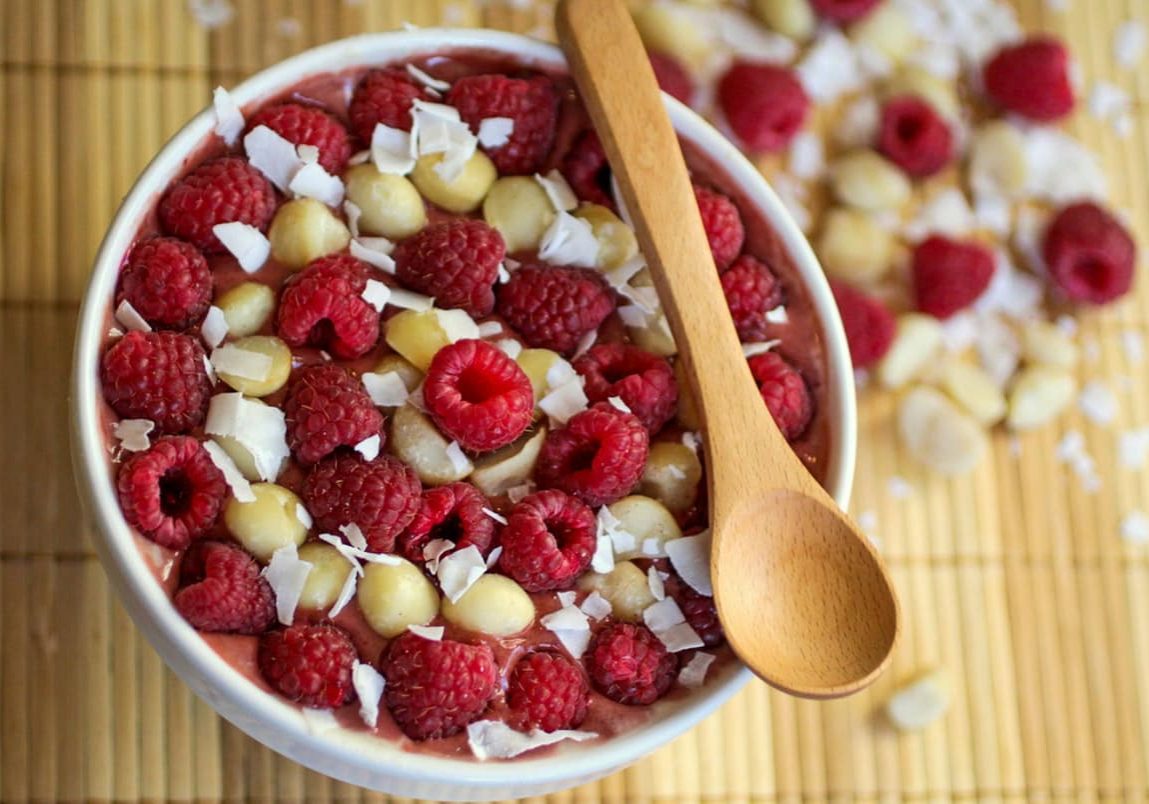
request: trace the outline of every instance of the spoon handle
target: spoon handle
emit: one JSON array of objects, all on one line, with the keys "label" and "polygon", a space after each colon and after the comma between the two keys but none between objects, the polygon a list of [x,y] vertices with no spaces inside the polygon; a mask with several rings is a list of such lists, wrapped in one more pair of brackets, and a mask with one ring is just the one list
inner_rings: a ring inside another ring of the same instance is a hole
[{"label": "spoon handle", "polygon": [[561,0],[556,12],[556,25],[583,101],[602,142],[645,255],[706,425],[708,445],[724,436],[717,429],[721,421],[740,420],[744,424],[760,420],[764,411],[758,393],[736,393],[735,388],[750,392],[754,386],[720,286],[685,162],[641,41],[623,0]]}]

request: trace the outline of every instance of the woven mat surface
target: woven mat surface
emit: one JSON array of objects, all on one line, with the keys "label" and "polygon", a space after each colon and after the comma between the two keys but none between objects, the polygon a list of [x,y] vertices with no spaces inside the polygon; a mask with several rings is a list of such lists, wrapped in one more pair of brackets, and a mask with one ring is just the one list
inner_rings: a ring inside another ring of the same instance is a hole
[{"label": "woven mat surface", "polygon": [[[194,23],[183,0],[2,0],[0,20],[0,462],[0,797],[4,800],[381,799],[281,759],[222,721],[165,668],[112,596],[91,547],[71,481],[65,399],[74,319],[94,251],[119,199],[161,143],[205,103],[216,83],[228,85],[293,52],[346,34],[393,28],[401,23],[479,25],[550,35],[549,4],[428,0],[233,0],[237,15],[228,25],[210,32]],[[865,394],[855,513],[870,512],[902,594],[907,629],[892,669],[871,691],[849,700],[823,704],[791,700],[755,683],[694,731],[623,773],[553,798],[557,801],[1142,800],[1149,787],[1149,553],[1119,537],[1122,517],[1149,504],[1149,474],[1118,469],[1118,432],[1149,425],[1149,372],[1121,347],[1127,331],[1143,334],[1149,318],[1149,281],[1135,298],[1081,323],[1090,354],[1081,377],[1121,378],[1120,413],[1112,428],[1099,428],[1077,414],[1012,446],[998,436],[992,457],[971,477],[948,482],[925,476],[895,444],[891,398]],[[1120,21],[1149,12],[1146,0],[1072,0],[1064,13],[1039,0],[1018,0],[1026,23],[1063,34],[1072,42],[1088,80],[1107,77],[1135,97],[1136,130],[1124,140],[1083,113],[1072,128],[1098,151],[1111,178],[1114,201],[1133,217],[1141,243],[1149,246],[1149,60],[1137,72],[1115,71],[1111,42]],[[959,682],[951,712],[923,733],[899,737],[874,712],[897,682],[927,663],[944,665]],[[1080,430],[1103,478],[1103,489],[1090,495],[1054,454],[1061,437]],[[890,476],[905,477],[914,490],[904,499],[887,488]]]}]

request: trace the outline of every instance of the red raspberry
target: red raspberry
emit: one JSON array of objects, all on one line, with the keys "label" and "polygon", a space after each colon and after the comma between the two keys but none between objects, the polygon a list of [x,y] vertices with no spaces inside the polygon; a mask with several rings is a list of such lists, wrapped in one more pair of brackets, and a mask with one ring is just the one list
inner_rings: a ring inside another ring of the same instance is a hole
[{"label": "red raspberry", "polygon": [[277,315],[277,332],[289,346],[298,347],[308,345],[326,349],[339,359],[352,360],[365,354],[376,345],[379,335],[379,311],[361,296],[372,271],[366,264],[346,254],[335,254],[316,259],[284,286]]},{"label": "red raspberry", "polygon": [[613,311],[615,304],[610,292],[599,275],[592,271],[578,268],[525,265],[512,273],[510,281],[500,287],[497,304],[498,313],[521,335],[531,347],[547,348],[569,356],[574,352],[583,336],[597,329]]},{"label": "red raspberry", "polygon": [[516,663],[507,684],[506,698],[510,713],[509,724],[520,731],[529,731],[537,728],[547,732],[578,728],[586,718],[589,702],[589,689],[581,669],[573,662],[560,654],[547,651],[536,651],[525,656]]},{"label": "red raspberry", "polygon": [[387,68],[369,71],[356,88],[349,105],[348,114],[353,131],[363,143],[370,144],[376,124],[382,123],[390,127],[410,131],[412,124],[410,110],[414,100],[423,97],[423,89],[412,80],[404,70],[396,68]]},{"label": "red raspberry", "polygon": [[775,422],[788,441],[792,441],[801,436],[808,426],[813,414],[813,403],[808,386],[799,371],[775,352],[767,352],[750,358],[748,362],[761,394]]},{"label": "red raspberry", "polygon": [[561,172],[579,199],[615,210],[611,182],[611,169],[601,143],[595,131],[588,129],[575,140],[563,159]]},{"label": "red raspberry", "polygon": [[193,245],[174,238],[155,237],[136,243],[120,275],[116,304],[127,300],[152,327],[163,329],[183,330],[199,322],[206,313],[212,299],[212,281],[210,269],[202,254]]},{"label": "red raspberry", "polygon": [[249,129],[262,125],[268,127],[293,144],[314,146],[319,150],[318,163],[329,173],[335,175],[341,172],[351,154],[350,136],[342,124],[329,114],[318,107],[296,103],[285,103],[262,108],[249,122]]},{"label": "red raspberry", "polygon": [[213,227],[219,223],[242,222],[265,231],[275,212],[276,197],[273,185],[257,170],[241,157],[224,157],[201,164],[169,188],[159,204],[158,215],[164,230],[190,242],[206,253],[223,253],[225,249],[213,232]]},{"label": "red raspberry", "polygon": [[694,192],[699,210],[715,262],[720,271],[724,271],[740,253],[745,239],[745,230],[737,206],[726,196],[702,186],[694,184]]},{"label": "red raspberry", "polygon": [[514,122],[513,131],[505,144],[496,148],[485,149],[500,174],[532,174],[541,168],[554,143],[558,115],[559,95],[550,79],[540,76],[524,79],[511,78],[501,73],[463,77],[456,81],[447,93],[446,102],[459,110],[461,118],[477,131],[482,120],[495,117],[511,118]]},{"label": "red raspberry", "polygon": [[599,403],[573,417],[564,428],[551,431],[545,439],[536,468],[536,478],[540,485],[560,489],[578,497],[592,507],[614,502],[629,493],[640,479],[649,453],[649,441],[646,429],[636,416],[622,412],[605,403]]},{"label": "red raspberry", "polygon": [[204,416],[211,391],[211,384],[205,368],[205,355],[198,339],[188,335],[166,332],[146,332],[130,331],[115,343],[102,355],[101,376],[105,400],[121,418],[144,418],[154,421],[158,434],[184,433],[200,424]]},{"label": "red raspberry", "polygon": [[474,545],[485,558],[495,543],[495,521],[483,510],[491,505],[480,491],[468,483],[458,482],[423,491],[419,510],[399,540],[400,550],[405,557],[420,565],[424,562],[423,548],[431,540],[446,539],[454,543],[460,549]]},{"label": "red raspberry", "polygon": [[882,106],[878,150],[911,177],[919,178],[931,176],[945,167],[953,157],[953,136],[949,126],[930,104],[914,96],[901,96],[888,101]]},{"label": "red raspberry", "polygon": [[438,307],[459,308],[476,317],[489,316],[494,306],[493,287],[498,276],[498,270],[506,252],[504,242],[499,232],[480,220],[452,219],[425,228],[400,243],[394,253],[397,277],[402,283],[415,290],[434,297]]},{"label": "red raspberry", "polygon": [[577,499],[557,490],[544,490],[528,496],[514,507],[502,532],[503,551],[498,567],[529,592],[568,589],[590,564],[596,545],[597,524],[593,511]]},{"label": "red raspberry", "polygon": [[961,242],[935,235],[922,242],[914,249],[911,266],[917,309],[941,319],[945,319],[974,303],[990,285],[995,269],[994,253],[976,242]]},{"label": "red raspberry", "polygon": [[301,495],[317,526],[324,532],[338,533],[341,526],[353,524],[359,527],[371,552],[388,553],[393,551],[396,538],[412,521],[419,509],[422,489],[419,479],[412,469],[398,459],[385,455],[370,462],[363,461],[359,455],[351,453],[338,453],[325,459],[312,468],[303,482]]},{"label": "red raspberry", "polygon": [[1075,104],[1074,90],[1071,82],[1068,52],[1062,42],[1052,37],[1037,36],[1015,45],[1002,48],[985,66],[982,79],[988,95],[1003,108],[1033,120],[1044,122],[1056,121],[1071,113]]},{"label": "red raspberry", "polygon": [[185,436],[162,438],[147,450],[133,455],[121,467],[117,481],[120,504],[127,521],[143,535],[162,546],[177,550],[187,547],[191,540],[207,531],[215,522],[227,493],[227,486],[222,475],[198,440]]},{"label": "red raspberry", "polygon": [[1110,213],[1089,201],[1066,207],[1059,212],[1046,231],[1043,252],[1050,276],[1063,293],[1071,300],[1100,304],[1110,302],[1123,296],[1131,289],[1136,262],[1136,245],[1126,228]]},{"label": "red raspberry", "polygon": [[180,563],[181,588],[174,595],[173,602],[177,610],[193,627],[206,632],[226,632],[251,635],[264,633],[276,619],[274,591],[260,573],[260,566],[252,556],[236,545],[213,541],[197,541],[188,549]]},{"label": "red raspberry", "polygon": [[374,405],[362,384],[344,369],[334,364],[320,364],[299,369],[289,388],[283,406],[285,414],[288,444],[297,460],[306,465],[314,463],[340,447],[351,447],[376,434],[383,438],[383,416]]},{"label": "red raspberry", "polygon": [[706,647],[715,647],[725,640],[723,628],[717,614],[716,605],[713,598],[700,594],[676,576],[672,576],[666,583],[667,591],[679,606],[687,622],[699,636]]},{"label": "red raspberry", "polygon": [[498,669],[492,649],[486,644],[471,645],[448,639],[433,641],[408,632],[399,636],[389,644],[380,660],[380,669],[386,681],[384,701],[399,728],[411,739],[420,740],[443,738],[456,734],[481,715],[498,690],[499,682]]},{"label": "red raspberry", "polygon": [[484,341],[465,339],[439,349],[429,366],[423,386],[423,398],[428,411],[439,429],[466,449],[476,452],[490,451],[509,444],[525,431],[532,421],[534,405],[533,390],[529,379],[519,365],[499,349]]},{"label": "red raspberry", "polygon": [[732,266],[721,275],[720,279],[725,297],[740,339],[745,342],[761,341],[766,337],[767,323],[764,314],[782,304],[782,288],[777,278],[766,265],[749,255],[743,255],[736,260]]},{"label": "red raspberry", "polygon": [[677,407],[678,391],[673,370],[666,360],[636,347],[618,343],[596,345],[572,364],[585,381],[584,389],[590,402],[601,402],[618,396],[652,435],[674,416]]},{"label": "red raspberry", "polygon": [[597,633],[590,644],[585,659],[591,682],[596,689],[611,700],[628,705],[649,705],[664,695],[675,680],[678,669],[678,660],[646,626],[627,623],[615,623],[607,626]]},{"label": "red raspberry", "polygon": [[329,624],[294,625],[285,629],[273,631],[261,637],[258,649],[258,665],[261,674],[268,684],[285,697],[307,707],[333,709],[351,702],[357,697],[352,682],[352,670],[358,654],[348,634],[340,628]]},{"label": "red raspberry", "polygon": [[854,368],[867,368],[878,362],[887,352],[893,340],[895,332],[895,319],[888,307],[880,299],[868,295],[854,287],[840,282],[831,282],[831,287],[841,317]]},{"label": "red raspberry", "polygon": [[812,7],[820,16],[831,21],[841,23],[848,23],[861,19],[870,13],[878,4],[881,0],[811,0]]},{"label": "red raspberry", "polygon": [[748,149],[755,151],[776,152],[786,147],[804,124],[810,105],[809,99],[794,72],[786,67],[759,63],[735,62],[719,81],[718,98],[724,114],[734,132]]},{"label": "red raspberry", "polygon": [[689,107],[692,103],[695,91],[694,82],[689,73],[681,63],[674,57],[664,53],[650,51],[648,57],[660,89]]}]

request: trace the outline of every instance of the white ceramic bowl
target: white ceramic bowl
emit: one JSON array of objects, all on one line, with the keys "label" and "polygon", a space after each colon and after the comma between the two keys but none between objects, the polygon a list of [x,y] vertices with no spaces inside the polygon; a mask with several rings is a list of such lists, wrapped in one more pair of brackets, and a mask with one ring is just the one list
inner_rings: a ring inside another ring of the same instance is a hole
[{"label": "white ceramic bowl", "polygon": [[[73,457],[79,490],[97,527],[96,546],[110,580],[133,619],[168,665],[202,698],[236,726],[273,749],[317,771],[345,781],[397,795],[437,799],[506,798],[542,794],[594,780],[623,767],[689,729],[723,703],[751,678],[745,667],[733,662],[701,689],[683,700],[660,703],[648,724],[598,744],[569,745],[543,757],[484,763],[411,753],[383,739],[342,730],[313,733],[297,707],[256,687],[225,663],[176,612],[140,552],[118,505],[100,418],[98,364],[120,264],[149,208],[182,168],[184,158],[211,134],[215,118],[210,108],[190,121],[151,162],[122,204],[98,254],[81,313],[76,340],[72,397]],[[727,172],[730,181],[771,223],[806,286],[821,323],[828,365],[826,388],[832,445],[826,486],[841,505],[846,505],[854,469],[856,424],[852,374],[845,338],[828,285],[809,245],[762,177],[729,142],[690,110],[668,97],[665,102],[677,132]],[[363,35],[313,49],[263,71],[231,91],[242,108],[268,100],[305,77],[357,67],[384,64],[446,50],[476,50],[509,56],[524,64],[562,70],[566,64],[558,48],[521,36],[495,31],[457,29],[422,29],[413,31]]]}]

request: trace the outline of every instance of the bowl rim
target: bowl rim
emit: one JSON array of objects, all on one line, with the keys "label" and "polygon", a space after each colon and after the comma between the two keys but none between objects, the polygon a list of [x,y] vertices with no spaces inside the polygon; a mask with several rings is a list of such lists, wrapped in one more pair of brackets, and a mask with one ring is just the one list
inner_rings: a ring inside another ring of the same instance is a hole
[{"label": "bowl rim", "polygon": [[[167,142],[142,172],[122,202],[100,246],[81,307],[74,346],[71,398],[72,454],[77,484],[90,521],[96,525],[93,541],[121,602],[169,666],[220,714],[269,747],[320,772],[361,785],[396,792],[428,790],[440,798],[493,794],[501,789],[535,794],[594,779],[627,765],[686,731],[731,697],[752,677],[737,661],[726,672],[664,716],[604,741],[539,756],[490,763],[403,751],[392,742],[372,735],[339,729],[318,733],[297,707],[264,690],[235,671],[175,610],[156,578],[120,511],[107,457],[99,400],[98,360],[122,258],[161,191],[185,167],[185,161],[211,134],[216,120],[210,103]],[[704,152],[766,219],[793,262],[821,326],[827,363],[826,388],[833,440],[825,485],[843,508],[849,503],[856,451],[856,407],[852,370],[842,325],[827,282],[807,240],[761,174],[728,140],[690,109],[664,94],[667,109],[677,132]],[[256,73],[229,92],[241,108],[268,100],[308,76],[385,63],[449,49],[493,52],[532,66],[566,70],[566,62],[557,46],[504,31],[443,27],[363,34],[312,48]]]}]

